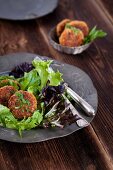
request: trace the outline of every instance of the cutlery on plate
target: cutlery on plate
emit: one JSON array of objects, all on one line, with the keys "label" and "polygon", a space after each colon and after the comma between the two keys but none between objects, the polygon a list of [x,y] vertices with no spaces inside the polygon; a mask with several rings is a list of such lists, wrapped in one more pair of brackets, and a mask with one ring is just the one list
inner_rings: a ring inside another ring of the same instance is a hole
[{"label": "cutlery on plate", "polygon": [[86,114],[88,116],[94,116],[95,115],[95,111],[93,107],[82,98],[74,91],[69,87],[68,87],[66,83],[64,83],[65,87],[67,92],[70,96],[80,107],[81,109],[82,107],[82,109]]}]

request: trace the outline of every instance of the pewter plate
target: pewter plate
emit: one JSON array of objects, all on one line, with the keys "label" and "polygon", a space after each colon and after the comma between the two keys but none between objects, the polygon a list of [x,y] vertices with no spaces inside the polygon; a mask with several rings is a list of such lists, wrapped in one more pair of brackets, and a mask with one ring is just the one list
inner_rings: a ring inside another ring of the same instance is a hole
[{"label": "pewter plate", "polygon": [[[61,63],[55,60],[54,59],[52,66],[53,69],[56,70],[58,69],[63,75],[64,81],[68,83],[70,87],[82,97],[90,104],[94,107],[95,111],[97,111],[98,100],[97,93],[97,92],[91,80],[87,74],[85,72],[78,68],[74,66],[67,64]],[[33,129],[28,131],[24,131],[23,133],[23,137],[21,138],[16,130],[4,128],[5,127],[0,127],[0,139],[13,142],[26,143],[32,143],[44,141],[55,138],[66,136],[82,128],[78,127],[76,123],[74,123],[68,126],[63,129],[59,128],[37,129]],[[31,62],[36,56],[37,58],[38,59],[48,59],[47,57],[35,55],[36,54],[24,53],[17,53],[13,54],[10,54],[5,56],[1,56],[0,59],[0,75],[6,74],[16,65],[26,61],[27,62],[31,63]],[[80,110],[80,114],[87,120],[89,124],[93,120],[94,116],[93,117],[89,117],[85,116]]]},{"label": "pewter plate", "polygon": [[49,33],[49,39],[50,43],[53,47],[55,49],[63,53],[77,55],[75,54],[80,54],[81,53],[87,49],[88,49],[92,42],[87,44],[76,47],[72,47],[62,46],[62,45],[58,43],[58,39],[56,33],[56,28],[55,27],[52,29],[51,30]]},{"label": "pewter plate", "polygon": [[37,18],[47,15],[47,14],[52,12],[57,6],[58,2],[58,0],[0,0],[0,18],[4,19],[17,20],[25,20]]}]

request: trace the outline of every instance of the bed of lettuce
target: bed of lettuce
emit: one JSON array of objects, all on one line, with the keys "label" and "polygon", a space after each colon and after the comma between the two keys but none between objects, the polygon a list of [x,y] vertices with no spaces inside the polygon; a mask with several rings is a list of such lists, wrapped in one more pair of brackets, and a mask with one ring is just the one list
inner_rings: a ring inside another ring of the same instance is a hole
[{"label": "bed of lettuce", "polygon": [[[63,84],[62,74],[58,71],[55,72],[50,66],[52,62],[51,60],[45,60],[47,61],[33,59],[32,64],[27,63],[23,63],[17,66],[10,72],[8,76],[0,76],[0,81],[3,80],[8,79],[12,80],[17,80],[20,85],[21,89],[29,92],[33,93],[38,101],[38,108],[33,114],[31,117],[25,119],[19,120],[14,117],[9,108],[0,104],[0,125],[9,128],[13,129],[17,129],[21,137],[24,130],[29,130],[35,128],[41,128],[56,127],[61,127],[61,128],[68,124],[68,125],[76,121],[76,116],[73,115],[68,105],[63,97],[64,94],[65,96],[65,88]],[[9,81],[10,85],[14,86],[11,81]]]}]

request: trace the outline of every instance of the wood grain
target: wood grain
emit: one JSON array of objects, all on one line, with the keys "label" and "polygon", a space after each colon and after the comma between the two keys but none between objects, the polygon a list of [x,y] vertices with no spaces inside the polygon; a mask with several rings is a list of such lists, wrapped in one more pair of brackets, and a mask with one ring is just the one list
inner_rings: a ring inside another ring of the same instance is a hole
[{"label": "wood grain", "polygon": [[[10,21],[0,20],[0,55],[16,52],[25,51],[35,53],[52,57],[56,59],[79,67],[88,73],[97,89],[99,97],[99,102],[98,113],[94,120],[93,119],[92,125],[73,134],[69,136],[44,142],[33,144],[16,144],[8,142],[1,141],[0,146],[0,170],[16,170],[20,169],[33,170],[37,169],[42,170],[57,170],[101,170],[113,170],[113,122],[112,124],[113,116],[113,104],[113,57],[113,32],[112,25],[113,19],[112,0],[98,0],[94,1],[88,0],[82,1],[84,0],[69,0],[63,0],[59,1],[59,5],[55,11],[45,17],[36,20],[30,21]],[[48,38],[48,34],[49,30],[64,18],[84,20],[89,24],[90,28],[97,24],[99,29],[100,28],[104,29],[108,34],[107,37],[101,40],[95,41],[89,49],[83,53],[75,56],[63,54],[53,49],[49,44]]]},{"label": "wood grain", "polygon": [[98,140],[96,135],[91,127],[89,127],[79,131],[77,133],[66,137],[52,140],[35,144],[15,144],[7,142],[5,142],[1,143],[1,150],[3,153],[3,158],[4,160],[8,159],[5,162],[7,169],[22,169],[20,168],[27,169],[43,169],[47,168],[48,170],[51,169],[66,169],[66,170],[70,169],[74,170],[76,168],[77,170],[80,169],[91,169],[89,168],[96,169],[108,169],[112,168],[110,164],[109,163],[109,158],[106,154],[103,148]]},{"label": "wood grain", "polygon": [[[71,1],[73,5],[75,8],[71,10],[70,4],[67,8],[62,8],[64,9],[63,14],[61,13],[59,14],[61,18],[64,18],[64,12],[65,14],[65,18],[70,18],[70,17],[70,12],[68,16],[67,10],[72,11],[73,11],[73,16],[71,16],[71,18],[75,18],[84,20],[88,22],[91,28],[95,25],[98,25],[98,27],[102,28],[109,34],[105,39],[96,41],[89,50],[88,50],[82,54],[79,55],[74,57],[70,55],[60,54],[57,56],[61,55],[60,59],[65,62],[70,63],[79,67],[86,71],[89,74],[93,81],[98,91],[99,95],[99,106],[98,113],[95,119],[92,124],[94,128],[98,133],[100,137],[100,139],[103,145],[107,145],[105,147],[107,151],[110,153],[112,158],[113,156],[113,148],[111,144],[113,141],[110,140],[111,137],[113,133],[112,128],[108,129],[107,127],[112,127],[112,102],[112,97],[110,94],[113,92],[112,87],[112,83],[113,65],[111,61],[113,60],[112,57],[113,53],[112,48],[112,34],[109,35],[112,30],[111,24],[109,20],[102,10],[100,13],[101,9],[102,8],[96,5],[99,5],[91,1],[87,0],[87,12],[86,14],[86,10],[82,10],[82,12],[78,9],[86,9],[86,4],[82,1]],[[45,24],[46,26],[48,22],[48,18],[43,21],[41,21],[41,29],[43,29],[46,35],[49,30],[49,26],[45,28]],[[62,7],[64,5],[65,7],[66,2],[65,0],[63,5],[63,1],[62,3]],[[105,102],[109,100],[109,104],[111,107],[109,107],[107,102]],[[92,10],[92,6],[93,6],[93,10],[97,12],[94,13]],[[49,16],[52,18],[49,20],[53,20],[52,17],[54,16]],[[58,12],[62,10],[58,9]],[[55,20],[54,22],[59,22]],[[56,53],[55,56],[53,57],[56,57]],[[109,84],[108,82],[109,79]],[[105,137],[108,136],[107,138]]]}]

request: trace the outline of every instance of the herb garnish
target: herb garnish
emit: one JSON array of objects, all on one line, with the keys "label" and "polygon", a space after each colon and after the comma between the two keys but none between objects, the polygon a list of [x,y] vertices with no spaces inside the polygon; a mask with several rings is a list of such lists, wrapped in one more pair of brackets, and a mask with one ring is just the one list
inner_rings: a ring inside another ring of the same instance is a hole
[{"label": "herb garnish", "polygon": [[84,40],[84,44],[85,44],[89,43],[98,38],[101,38],[106,36],[108,34],[102,30],[98,30],[96,26],[92,29],[91,29],[87,37],[86,36]]},{"label": "herb garnish", "polygon": [[25,99],[23,94],[19,92],[16,92],[15,95],[19,98],[20,102],[19,105],[20,103],[20,107],[16,107],[16,109],[22,108],[21,107],[25,104],[30,105],[30,104],[29,100]]},{"label": "herb garnish", "polygon": [[72,30],[76,35],[80,32],[80,29],[76,28],[75,27],[68,24],[66,24],[65,29],[67,28]]}]

